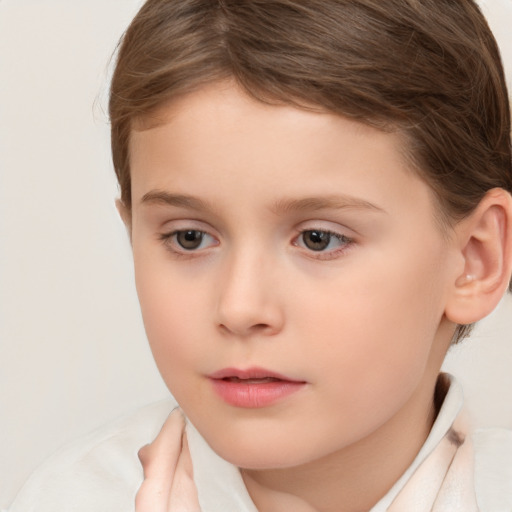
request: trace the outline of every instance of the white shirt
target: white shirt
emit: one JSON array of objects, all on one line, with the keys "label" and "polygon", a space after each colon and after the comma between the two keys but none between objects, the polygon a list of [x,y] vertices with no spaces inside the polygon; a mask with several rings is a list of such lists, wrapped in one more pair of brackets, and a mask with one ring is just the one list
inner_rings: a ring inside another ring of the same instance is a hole
[{"label": "white shirt", "polygon": [[[456,450],[448,456],[442,454],[454,444],[447,441],[455,423],[460,423],[463,396],[461,388],[452,377],[450,386],[430,434],[413,463],[387,494],[369,512],[431,510],[447,512],[478,510],[482,512],[512,512],[512,431],[501,429],[478,430],[469,434],[465,446],[466,454],[453,456]],[[133,415],[95,432],[57,453],[31,476],[7,512],[96,512],[133,511],[135,495],[142,481],[142,470],[137,455],[138,449],[153,440],[175,404],[170,400],[145,407]],[[192,425],[187,424],[187,435],[194,471],[194,477],[202,512],[257,512],[244,484],[238,469],[215,454]],[[470,502],[473,492],[479,508],[462,503],[459,498],[451,498],[458,494]],[[451,480],[440,469],[443,457]],[[471,457],[471,464],[464,463],[463,456]]]}]

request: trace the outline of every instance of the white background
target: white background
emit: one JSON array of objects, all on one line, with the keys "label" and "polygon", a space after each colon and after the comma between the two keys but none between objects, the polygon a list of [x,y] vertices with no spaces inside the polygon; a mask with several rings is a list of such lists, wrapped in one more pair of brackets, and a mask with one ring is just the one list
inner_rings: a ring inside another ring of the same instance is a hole
[{"label": "white background", "polygon": [[[134,289],[129,246],[125,232],[113,205],[117,190],[109,155],[109,129],[106,108],[109,59],[119,38],[142,1],[134,0],[0,0],[0,508],[5,507],[28,474],[58,446],[146,403],[169,396],[154,366],[145,338]],[[512,426],[512,303],[510,299],[479,327],[474,338],[450,353],[446,367],[462,380],[475,421],[480,425]],[[487,0],[485,10],[502,48],[510,82],[512,78],[512,0]]]}]

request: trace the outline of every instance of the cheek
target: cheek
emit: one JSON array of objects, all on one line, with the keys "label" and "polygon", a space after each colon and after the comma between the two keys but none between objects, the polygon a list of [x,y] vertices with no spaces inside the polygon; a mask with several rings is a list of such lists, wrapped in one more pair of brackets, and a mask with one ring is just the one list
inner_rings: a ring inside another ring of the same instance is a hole
[{"label": "cheek", "polygon": [[309,332],[310,343],[305,344],[303,352],[305,360],[316,361],[323,381],[328,384],[330,400],[344,401],[351,404],[353,414],[363,417],[372,412],[391,410],[406,400],[418,384],[429,362],[431,350],[442,315],[442,281],[437,275],[439,262],[430,257],[409,253],[410,257],[396,258],[395,252],[395,260],[387,261],[381,257],[364,266],[364,272],[347,271],[342,280],[332,282],[327,290],[318,293],[309,301],[298,306],[299,332]]},{"label": "cheek", "polygon": [[161,374],[168,386],[173,385],[170,381],[179,379],[182,372],[190,365],[198,351],[198,345],[204,344],[204,337],[201,332],[199,318],[204,315],[204,294],[182,276],[172,275],[164,263],[159,265],[158,261],[135,259],[135,275],[137,291],[147,337],[154,357]]}]

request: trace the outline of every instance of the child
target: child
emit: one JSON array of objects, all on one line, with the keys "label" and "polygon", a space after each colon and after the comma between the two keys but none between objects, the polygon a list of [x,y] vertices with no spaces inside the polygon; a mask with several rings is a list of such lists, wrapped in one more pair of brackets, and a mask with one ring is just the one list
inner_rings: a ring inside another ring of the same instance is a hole
[{"label": "child", "polygon": [[[145,478],[137,496],[136,511],[210,512],[349,511],[496,511],[512,509],[512,433],[501,431],[472,434],[461,410],[461,391],[454,379],[439,372],[448,347],[468,335],[471,326],[493,310],[509,286],[512,270],[512,170],[509,105],[497,46],[480,12],[471,0],[178,0],[149,0],[134,19],[121,44],[111,89],[112,151],[121,190],[119,209],[131,236],[138,292],[149,342],[162,376],[181,407],[170,416],[154,443],[140,452]],[[115,496],[133,497],[142,474],[117,452],[79,449],[69,470],[72,492],[48,471],[22,494],[11,510],[119,510]],[[137,425],[139,443],[161,419],[160,411]],[[55,502],[62,493],[74,496],[73,508],[60,508]]]}]

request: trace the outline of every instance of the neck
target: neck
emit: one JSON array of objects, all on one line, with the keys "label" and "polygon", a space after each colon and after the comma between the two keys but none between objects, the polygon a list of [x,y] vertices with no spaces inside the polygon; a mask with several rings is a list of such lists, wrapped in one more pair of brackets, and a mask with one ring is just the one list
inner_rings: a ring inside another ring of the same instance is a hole
[{"label": "neck", "polygon": [[242,475],[250,495],[258,509],[265,512],[287,512],[292,509],[296,512],[367,512],[384,496],[411,464],[428,436],[436,414],[433,403],[435,379],[431,379],[418,389],[405,406],[393,417],[370,435],[351,445],[320,459],[297,467],[262,470],[242,470]]}]

